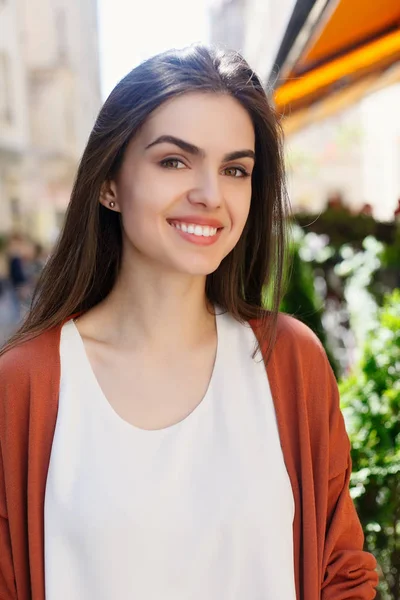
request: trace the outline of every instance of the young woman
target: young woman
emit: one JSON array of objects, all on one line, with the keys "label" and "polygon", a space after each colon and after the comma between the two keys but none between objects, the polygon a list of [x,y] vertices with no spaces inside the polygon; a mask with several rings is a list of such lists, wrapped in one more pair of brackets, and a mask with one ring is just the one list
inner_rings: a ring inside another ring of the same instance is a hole
[{"label": "young woman", "polygon": [[282,285],[287,215],[279,126],[259,79],[238,54],[197,47],[157,55],[132,71],[115,88],[101,110],[81,160],[62,236],[40,279],[31,312],[0,358],[0,596],[2,600],[100,600],[125,598],[186,600],[190,599],[369,600],[375,596],[375,559],[362,551],[363,535],[348,490],[350,472],[349,445],[339,407],[337,386],[321,346],[313,334],[294,318],[278,314]]}]

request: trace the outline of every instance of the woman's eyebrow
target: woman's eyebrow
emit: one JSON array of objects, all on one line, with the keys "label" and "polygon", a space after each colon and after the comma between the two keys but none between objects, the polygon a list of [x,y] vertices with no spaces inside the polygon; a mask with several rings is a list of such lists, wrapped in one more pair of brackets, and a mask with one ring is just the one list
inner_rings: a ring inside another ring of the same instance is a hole
[{"label": "woman's eyebrow", "polygon": [[242,158],[250,158],[255,161],[255,153],[253,150],[247,149],[243,149],[245,150],[240,150],[229,153],[224,156],[224,161],[228,162],[234,160],[236,160]]},{"label": "woman's eyebrow", "polygon": [[[205,157],[206,154],[204,150],[193,144],[171,135],[162,135],[145,147],[146,150],[158,144],[167,143],[172,144],[193,155],[198,156]],[[222,159],[226,162],[242,158],[250,158],[255,160],[255,152],[250,149],[244,149],[231,152],[226,154]]]},{"label": "woman's eyebrow", "polygon": [[146,150],[158,144],[169,143],[175,145],[179,147],[183,150],[193,155],[201,156],[205,156],[205,152],[198,147],[192,144],[174,136],[168,135],[162,135],[152,142],[145,148]]}]

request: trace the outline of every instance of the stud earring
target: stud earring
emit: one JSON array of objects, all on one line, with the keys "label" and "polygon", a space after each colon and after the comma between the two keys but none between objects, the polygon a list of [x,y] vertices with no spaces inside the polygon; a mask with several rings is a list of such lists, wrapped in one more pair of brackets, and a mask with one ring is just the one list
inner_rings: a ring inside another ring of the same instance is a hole
[{"label": "stud earring", "polygon": [[109,207],[112,208],[116,207],[115,206],[115,202],[114,201],[110,201],[109,203]]}]

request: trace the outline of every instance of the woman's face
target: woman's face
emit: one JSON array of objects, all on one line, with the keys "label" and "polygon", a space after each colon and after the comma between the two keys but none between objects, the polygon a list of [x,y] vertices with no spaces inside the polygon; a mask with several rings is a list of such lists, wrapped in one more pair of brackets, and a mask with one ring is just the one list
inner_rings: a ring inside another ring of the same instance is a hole
[{"label": "woman's face", "polygon": [[107,208],[112,199],[115,203],[114,209],[122,213],[124,256],[141,256],[151,263],[155,262],[169,270],[195,275],[206,275],[216,270],[224,257],[232,250],[240,238],[249,213],[251,197],[251,175],[254,164],[255,138],[254,129],[248,113],[236,100],[229,96],[210,94],[192,93],[170,100],[154,111],[139,132],[129,144],[120,170],[114,181],[106,182],[100,199]]}]

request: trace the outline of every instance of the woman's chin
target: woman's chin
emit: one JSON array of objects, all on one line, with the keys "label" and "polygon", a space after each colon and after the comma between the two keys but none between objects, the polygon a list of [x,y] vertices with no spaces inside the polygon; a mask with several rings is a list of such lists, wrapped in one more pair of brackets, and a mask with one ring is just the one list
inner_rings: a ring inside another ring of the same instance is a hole
[{"label": "woman's chin", "polygon": [[179,262],[179,266],[178,268],[181,273],[185,273],[189,275],[198,276],[202,276],[206,277],[217,270],[222,260],[223,259],[207,260],[188,260],[186,263],[181,260]]}]

